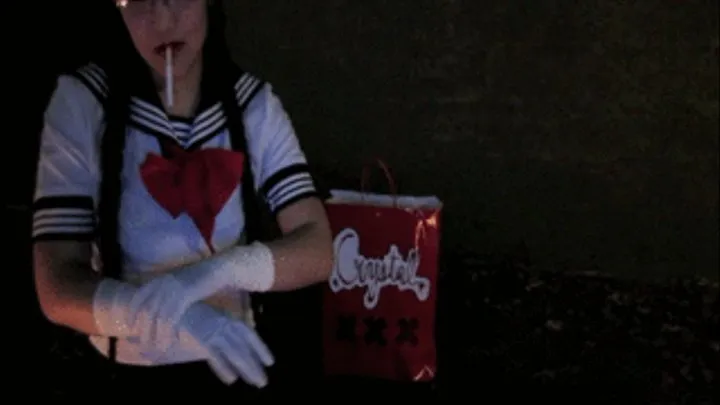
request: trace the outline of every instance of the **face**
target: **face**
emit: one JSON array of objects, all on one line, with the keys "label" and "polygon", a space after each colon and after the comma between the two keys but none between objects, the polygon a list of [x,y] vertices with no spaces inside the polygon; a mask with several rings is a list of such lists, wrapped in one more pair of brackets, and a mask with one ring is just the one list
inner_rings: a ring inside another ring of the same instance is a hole
[{"label": "face", "polygon": [[182,79],[199,60],[207,32],[207,0],[116,0],[135,47],[141,56],[157,75],[164,76],[166,67],[166,48],[172,49],[173,69],[173,76],[177,79]]}]

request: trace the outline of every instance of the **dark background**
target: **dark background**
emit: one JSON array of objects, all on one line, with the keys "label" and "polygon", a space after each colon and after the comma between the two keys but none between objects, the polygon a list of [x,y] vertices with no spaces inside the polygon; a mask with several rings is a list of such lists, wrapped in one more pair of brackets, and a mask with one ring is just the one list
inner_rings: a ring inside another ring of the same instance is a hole
[{"label": "dark background", "polygon": [[367,156],[384,156],[393,168],[403,193],[438,194],[446,203],[445,242],[448,249],[485,253],[514,250],[523,244],[537,267],[570,270],[603,270],[620,276],[655,277],[701,275],[718,278],[718,2],[713,0],[566,1],[444,0],[343,1],[333,0],[298,3],[275,0],[229,2],[232,25],[229,34],[240,61],[273,81],[290,111],[311,161],[320,168],[354,180]]},{"label": "dark background", "polygon": [[[558,270],[598,270],[624,277],[704,276],[718,279],[718,3],[713,0],[610,1],[394,0],[288,2],[279,0],[228,0],[230,41],[239,63],[273,83],[293,118],[309,158],[329,186],[357,188],[360,169],[369,157],[383,157],[392,166],[402,193],[439,195],[446,204],[444,238],[446,251],[471,251],[482,255],[524,250],[539,268]],[[15,32],[31,62],[26,64],[38,91],[20,96],[39,111],[52,85],[53,73],[86,41],[102,41],[92,33],[92,0],[70,2],[46,2],[35,12],[35,24],[23,25],[24,34]],[[13,174],[13,190],[28,190],[10,198],[30,199],[32,157],[37,130],[25,130],[20,138],[27,170]]]},{"label": "dark background", "polygon": [[[439,381],[430,391],[446,399],[464,395],[490,403],[509,403],[516,399],[570,399],[570,403],[708,403],[720,372],[720,302],[718,298],[718,3],[713,0],[609,1],[391,0],[342,1],[231,0],[229,36],[238,62],[274,83],[295,123],[305,149],[322,182],[332,187],[358,187],[360,170],[369,158],[382,157],[390,164],[404,194],[436,194],[446,202],[438,316]],[[103,41],[94,25],[93,0],[3,3],[6,75],[4,221],[10,240],[5,246],[8,271],[23,277],[30,309],[36,310],[29,276],[29,211],[41,115],[59,69],[73,62],[88,41]],[[74,387],[105,378],[86,363],[84,352],[68,349],[76,339],[45,323],[35,310],[35,317],[20,318],[17,337],[34,349],[19,352],[21,363],[33,365],[31,378],[43,392],[74,399]],[[282,307],[273,349],[300,354],[293,377],[318,371],[317,325],[307,328],[319,306],[311,291],[292,298],[297,305]],[[296,330],[310,343],[300,351],[281,335]],[[372,392],[378,386],[359,379],[347,386],[350,393]],[[379,175],[372,187],[385,187]],[[428,387],[412,391],[425,396]]]}]

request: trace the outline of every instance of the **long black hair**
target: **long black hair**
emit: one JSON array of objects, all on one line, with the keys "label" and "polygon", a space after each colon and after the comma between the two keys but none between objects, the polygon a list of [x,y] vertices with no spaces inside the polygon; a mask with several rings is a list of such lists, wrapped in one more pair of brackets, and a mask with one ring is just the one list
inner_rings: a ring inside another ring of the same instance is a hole
[{"label": "long black hair", "polygon": [[[103,275],[107,277],[120,278],[122,267],[122,255],[118,236],[120,203],[125,143],[130,112],[130,83],[146,82],[151,85],[150,71],[134,47],[118,12],[114,12],[112,26],[116,28],[102,49],[97,49],[95,61],[106,71],[108,95],[105,101],[105,128],[101,144],[101,180],[98,218],[100,254],[103,264]],[[219,91],[234,149],[246,151],[243,111],[238,103],[234,89],[240,70],[231,58],[225,37],[225,17],[221,1],[208,1],[208,30],[203,52],[203,69],[213,69],[212,77]],[[243,206],[245,217],[245,235],[250,240],[258,238],[260,230],[259,220],[261,208],[257,199],[249,164],[250,159],[245,159],[246,164],[242,181]],[[111,338],[110,357],[114,360],[116,340]]]}]

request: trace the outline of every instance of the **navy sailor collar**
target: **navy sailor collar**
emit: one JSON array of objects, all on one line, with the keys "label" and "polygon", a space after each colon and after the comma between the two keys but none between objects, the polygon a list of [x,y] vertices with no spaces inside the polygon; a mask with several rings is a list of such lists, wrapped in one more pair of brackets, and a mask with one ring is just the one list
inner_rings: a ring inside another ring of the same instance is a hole
[{"label": "navy sailor collar", "polygon": [[[141,75],[131,85],[131,91],[129,124],[151,136],[168,138],[185,149],[195,149],[227,128],[227,120],[222,106],[223,92],[229,92],[222,85],[211,68],[205,68],[201,81],[201,93],[197,111],[193,118],[181,118],[169,116],[165,111],[148,75]],[[91,63],[76,71],[74,76],[81,80],[104,105],[107,98],[108,92],[107,77],[104,69],[97,64]],[[231,72],[235,84],[234,92],[238,102],[241,106],[250,100],[261,87],[262,82],[253,76],[239,69],[235,69]],[[184,128],[183,133],[178,133],[178,128]]]}]

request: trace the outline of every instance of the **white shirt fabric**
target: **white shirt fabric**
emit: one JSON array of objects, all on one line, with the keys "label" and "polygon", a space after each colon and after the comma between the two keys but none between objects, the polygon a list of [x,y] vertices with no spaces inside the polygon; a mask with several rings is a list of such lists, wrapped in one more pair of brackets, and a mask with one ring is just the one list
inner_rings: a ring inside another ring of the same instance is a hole
[{"label": "white shirt fabric", "polygon": [[[131,97],[131,120],[127,130],[122,179],[121,206],[119,214],[119,240],[123,255],[123,279],[138,284],[161,273],[202,259],[210,254],[208,246],[193,222],[185,213],[175,219],[152,198],[140,177],[139,168],[150,153],[162,155],[158,138],[164,137],[185,148],[232,148],[221,101],[205,100],[203,109],[191,120],[168,117],[160,106],[140,97]],[[107,92],[104,71],[92,63],[69,75],[61,76],[47,109],[41,139],[32,233],[35,240],[95,240],[99,189],[101,178],[99,167],[101,138],[104,131],[104,103]],[[271,86],[246,73],[240,73],[235,87],[239,104],[243,109],[248,153],[257,190],[276,214],[286,206],[300,199],[316,195],[316,190],[292,124]],[[245,222],[242,208],[241,189],[239,185],[216,218],[212,242],[214,249],[220,251],[241,241]],[[153,362],[147,359],[158,357],[151,349],[128,340],[118,339],[117,362],[140,365],[167,364],[200,360],[201,353],[188,353],[175,346]],[[240,291],[230,291],[215,299],[215,305],[249,322],[252,318],[248,294]],[[107,354],[108,338],[94,336],[90,339],[100,352]]]}]

